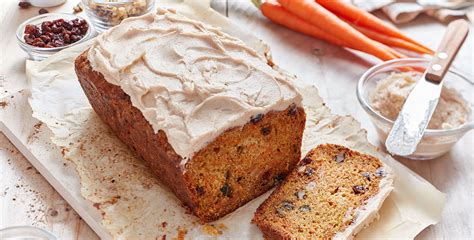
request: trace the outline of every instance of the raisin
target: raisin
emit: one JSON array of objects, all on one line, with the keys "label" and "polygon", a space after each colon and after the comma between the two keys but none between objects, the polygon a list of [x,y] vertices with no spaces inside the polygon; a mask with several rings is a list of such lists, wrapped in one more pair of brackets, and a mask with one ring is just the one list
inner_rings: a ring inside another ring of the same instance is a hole
[{"label": "raisin", "polygon": [[[61,47],[78,41],[84,36],[88,29],[87,22],[77,19],[68,22],[63,19],[57,19],[53,21],[45,21],[41,23],[41,29],[37,26],[33,25],[27,25],[24,31],[25,35],[24,38],[26,43],[38,47],[43,47],[47,48],[56,47]],[[77,22],[77,27],[73,28],[73,23]]]},{"label": "raisin", "polygon": [[51,28],[51,31],[56,34],[58,34],[62,32],[62,28],[58,27],[57,25],[53,25]]},{"label": "raisin", "polygon": [[265,136],[270,134],[271,132],[271,127],[264,127],[262,128],[261,129],[261,134]]},{"label": "raisin", "polygon": [[69,22],[63,22],[62,25],[64,29],[65,27],[65,29],[70,31],[71,29],[72,31],[73,25]]},{"label": "raisin", "polygon": [[48,10],[44,8],[40,8],[38,12],[40,14],[45,14],[49,12]]},{"label": "raisin", "polygon": [[305,173],[303,173],[307,176],[311,176],[314,172],[314,169],[309,167],[305,170]]},{"label": "raisin", "polygon": [[291,201],[286,201],[286,200],[282,202],[282,207],[287,210],[289,211],[294,210],[295,207],[294,207],[293,203],[289,202]]},{"label": "raisin", "polygon": [[81,39],[81,37],[77,35],[71,35],[70,39],[72,43],[76,42]]},{"label": "raisin", "polygon": [[41,35],[40,38],[43,42],[47,44],[48,43],[51,41],[51,38],[46,35]]},{"label": "raisin", "polygon": [[310,212],[311,211],[311,207],[308,205],[303,205],[299,207],[299,210],[302,212]]},{"label": "raisin", "polygon": [[31,3],[29,2],[21,1],[23,2],[19,2],[18,6],[23,9],[29,9],[27,8],[31,7]]},{"label": "raisin", "polygon": [[277,183],[281,182],[285,179],[286,175],[287,174],[281,173],[279,175],[278,173],[275,177],[275,182],[277,182]]},{"label": "raisin", "polygon": [[259,114],[252,116],[250,120],[251,123],[255,124],[262,120],[264,115],[265,114]]},{"label": "raisin", "polygon": [[196,192],[199,193],[197,194],[201,196],[204,195],[205,191],[205,189],[203,188],[204,187],[198,186],[196,188]]},{"label": "raisin", "polygon": [[366,172],[362,172],[361,175],[367,179],[369,181],[371,181],[370,173]]},{"label": "raisin", "polygon": [[335,161],[338,163],[342,163],[345,159],[345,153],[341,152],[342,153],[338,153],[335,157]]},{"label": "raisin", "polygon": [[226,182],[220,190],[224,196],[229,197],[231,197],[232,191],[231,187],[230,187]]},{"label": "raisin", "polygon": [[289,116],[293,116],[296,115],[297,111],[297,109],[296,104],[291,104],[288,111],[287,115]]},{"label": "raisin", "polygon": [[354,193],[357,194],[361,194],[365,193],[367,189],[364,186],[358,185],[352,187]]},{"label": "raisin", "polygon": [[28,25],[25,26],[25,28],[24,33],[27,34],[31,35],[35,35],[39,32],[39,28],[37,26],[28,24]]},{"label": "raisin", "polygon": [[242,146],[237,146],[237,152],[240,154],[242,154],[244,149],[244,147]]},{"label": "raisin", "polygon": [[312,162],[312,159],[308,157],[304,157],[302,160],[302,164],[305,165],[306,165]]}]

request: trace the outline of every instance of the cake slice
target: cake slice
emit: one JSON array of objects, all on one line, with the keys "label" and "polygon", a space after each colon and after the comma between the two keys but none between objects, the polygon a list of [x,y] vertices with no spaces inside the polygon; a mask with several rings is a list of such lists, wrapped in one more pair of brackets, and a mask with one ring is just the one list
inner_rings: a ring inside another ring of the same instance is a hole
[{"label": "cake slice", "polygon": [[215,220],[229,213],[270,189],[293,169],[301,158],[300,150],[305,121],[305,114],[302,104],[302,96],[293,84],[293,80],[273,69],[266,58],[240,40],[225,33],[216,28],[180,15],[173,11],[160,8],[155,12],[124,20],[121,24],[106,31],[96,38],[90,48],[76,58],[75,67],[79,82],[92,107],[104,123],[108,124],[118,137],[141,157],[158,179],[165,185],[198,217],[205,222]]},{"label": "cake slice", "polygon": [[267,239],[350,239],[373,220],[382,204],[393,188],[393,175],[390,169],[377,158],[351,150],[342,146],[330,144],[325,144],[317,147],[307,154],[285,180],[259,207],[256,212],[253,220],[259,227]]}]

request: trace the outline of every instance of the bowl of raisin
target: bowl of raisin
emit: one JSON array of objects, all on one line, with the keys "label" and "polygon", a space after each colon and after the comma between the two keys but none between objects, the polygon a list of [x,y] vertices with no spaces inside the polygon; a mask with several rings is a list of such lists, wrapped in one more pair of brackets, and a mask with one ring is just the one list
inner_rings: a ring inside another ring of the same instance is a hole
[{"label": "bowl of raisin", "polygon": [[43,14],[23,22],[18,28],[16,33],[18,42],[21,48],[29,55],[32,60],[42,60],[61,50],[78,44],[86,41],[91,38],[92,34],[91,24],[85,19],[76,15],[61,13],[50,13],[48,14]]}]

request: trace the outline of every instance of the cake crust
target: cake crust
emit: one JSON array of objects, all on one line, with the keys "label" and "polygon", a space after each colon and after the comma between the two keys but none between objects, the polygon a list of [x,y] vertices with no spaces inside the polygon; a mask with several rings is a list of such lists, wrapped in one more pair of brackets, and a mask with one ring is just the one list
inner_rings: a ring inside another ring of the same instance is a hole
[{"label": "cake crust", "polygon": [[230,129],[226,131],[198,152],[190,159],[183,160],[168,142],[166,134],[161,130],[155,133],[152,127],[139,110],[132,105],[130,98],[121,88],[106,81],[101,73],[94,71],[88,59],[86,50],[75,60],[75,69],[80,83],[93,108],[104,123],[108,124],[120,139],[137,153],[146,163],[157,178],[165,185],[203,222],[213,221],[229,213],[270,189],[293,169],[300,158],[300,150],[305,121],[305,114],[303,108],[292,105],[283,111],[273,111],[263,115],[254,116],[245,126]]}]

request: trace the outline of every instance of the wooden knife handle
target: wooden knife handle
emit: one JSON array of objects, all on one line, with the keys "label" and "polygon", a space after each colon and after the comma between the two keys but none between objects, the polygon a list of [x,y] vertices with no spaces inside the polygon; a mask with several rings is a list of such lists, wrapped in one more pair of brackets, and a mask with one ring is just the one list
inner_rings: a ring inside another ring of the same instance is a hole
[{"label": "wooden knife handle", "polygon": [[437,51],[434,56],[427,70],[426,75],[426,80],[437,83],[441,82],[455,57],[466,38],[468,34],[469,30],[469,24],[464,20],[460,19],[452,22],[448,25],[446,32]]}]

